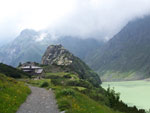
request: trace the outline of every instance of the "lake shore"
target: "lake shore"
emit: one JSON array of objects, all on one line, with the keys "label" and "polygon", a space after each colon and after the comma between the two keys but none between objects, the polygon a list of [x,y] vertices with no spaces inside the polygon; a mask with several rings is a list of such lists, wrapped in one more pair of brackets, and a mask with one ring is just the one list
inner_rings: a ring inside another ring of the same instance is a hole
[{"label": "lake shore", "polygon": [[114,86],[115,91],[120,93],[121,94],[120,97],[121,100],[126,103],[130,106],[134,106],[134,105],[138,107],[136,108],[148,110],[150,109],[150,97],[149,99],[150,93],[150,83],[148,79],[144,80],[130,81],[123,81],[119,82],[121,81],[115,82],[103,82],[102,87],[105,89],[107,89],[109,84],[112,89]]}]

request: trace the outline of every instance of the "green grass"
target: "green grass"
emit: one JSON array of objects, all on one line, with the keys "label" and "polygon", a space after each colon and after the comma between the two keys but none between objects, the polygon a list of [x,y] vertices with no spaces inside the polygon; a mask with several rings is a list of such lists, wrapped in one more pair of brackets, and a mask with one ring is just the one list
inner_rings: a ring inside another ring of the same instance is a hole
[{"label": "green grass", "polygon": [[[58,87],[58,88],[55,89],[55,92],[58,105],[59,109],[63,111],[64,111],[65,109],[66,113],[121,113],[116,111],[115,111],[103,105],[102,105],[91,99],[87,96],[78,92],[78,91],[72,89],[68,89],[67,87],[67,89]],[[61,92],[71,92],[67,94]]]},{"label": "green grass", "polygon": [[70,73],[60,72],[56,72],[58,73],[46,73],[46,75],[51,75],[60,76],[64,77],[63,76]]},{"label": "green grass", "polygon": [[[143,111],[139,111],[135,108],[129,107],[121,101],[119,101],[119,97],[117,96],[118,94],[113,90],[110,91],[112,92],[105,91],[103,88],[99,87],[95,87],[88,81],[81,79],[78,78],[78,80],[73,80],[72,77],[70,78],[71,73],[66,73],[60,72],[62,73],[47,73],[47,74],[49,77],[49,79],[31,80],[28,83],[32,84],[36,86],[41,86],[41,84],[46,84],[45,88],[52,88],[54,91],[56,96],[58,107],[61,111],[65,111],[65,113],[123,113],[121,112],[128,113],[146,113],[142,110]],[[69,77],[65,77],[65,75],[69,75]],[[75,75],[76,74],[72,75],[75,76]]]},{"label": "green grass", "polygon": [[[58,106],[61,111],[66,111],[66,113],[121,113],[116,111],[115,111],[101,103],[97,102],[86,95],[80,92],[86,90],[87,88],[79,86],[70,86],[56,85],[52,84],[50,79],[41,79],[39,80],[31,80],[27,83],[29,83],[35,86],[39,86],[40,88],[40,84],[45,83],[43,82],[48,82],[49,84],[50,85],[44,88],[51,88],[53,89],[56,96]],[[70,79],[68,78],[67,78],[65,79]],[[58,73],[55,75],[57,75]]]},{"label": "green grass", "polygon": [[47,78],[51,78],[52,76],[59,77],[69,76],[71,78],[69,79],[75,80],[79,80],[79,78],[77,74],[70,73],[62,72],[59,72],[55,73],[46,73],[45,76]]},{"label": "green grass", "polygon": [[23,82],[19,82],[14,79],[4,76],[6,75],[0,74],[0,113],[16,113],[17,110],[20,106],[26,99],[26,97],[30,94],[30,90]]},{"label": "green grass", "polygon": [[71,88],[76,89],[79,91],[82,91],[88,88],[77,86],[71,86]]},{"label": "green grass", "polygon": [[40,79],[36,80],[27,80],[27,83],[33,85],[33,86],[42,87],[42,84],[47,83],[48,83],[47,87],[51,87],[52,86],[51,81],[50,79]]}]

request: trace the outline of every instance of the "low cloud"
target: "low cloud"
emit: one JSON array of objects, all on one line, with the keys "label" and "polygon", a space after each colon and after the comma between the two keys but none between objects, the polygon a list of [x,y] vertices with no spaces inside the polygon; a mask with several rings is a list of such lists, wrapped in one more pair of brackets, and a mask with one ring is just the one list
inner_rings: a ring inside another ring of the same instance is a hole
[{"label": "low cloud", "polygon": [[84,0],[80,1],[78,0],[75,11],[73,12],[65,18],[64,18],[52,28],[50,29],[58,32],[61,34],[65,35],[69,35],[78,36],[84,38],[92,37],[98,39],[105,39],[107,40],[113,37],[116,33],[120,31],[122,27],[123,27],[130,21],[136,18],[140,18],[150,13],[150,1],[148,0],[124,0],[126,1],[118,0]]},{"label": "low cloud", "polygon": [[[37,0],[14,0],[9,4],[9,0],[5,0],[5,3],[0,3],[0,41],[3,39],[10,39],[10,37],[16,37],[22,29],[28,28],[37,30],[48,29],[49,32],[61,35],[68,35],[75,36],[83,38],[89,38],[104,39],[108,40],[118,32],[130,21],[136,18],[140,18],[150,13],[150,0]],[[8,4],[12,5],[7,6]]]}]

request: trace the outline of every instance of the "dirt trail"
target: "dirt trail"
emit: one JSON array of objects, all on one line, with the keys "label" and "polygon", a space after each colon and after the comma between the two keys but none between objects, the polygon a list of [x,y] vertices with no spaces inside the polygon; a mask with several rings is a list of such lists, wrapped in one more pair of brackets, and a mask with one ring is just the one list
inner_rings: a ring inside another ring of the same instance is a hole
[{"label": "dirt trail", "polygon": [[51,90],[47,90],[43,88],[41,88],[29,86],[32,92],[28,97],[26,101],[27,102],[24,102],[16,113],[59,113],[59,111],[57,107],[56,100],[55,100],[53,92]]}]

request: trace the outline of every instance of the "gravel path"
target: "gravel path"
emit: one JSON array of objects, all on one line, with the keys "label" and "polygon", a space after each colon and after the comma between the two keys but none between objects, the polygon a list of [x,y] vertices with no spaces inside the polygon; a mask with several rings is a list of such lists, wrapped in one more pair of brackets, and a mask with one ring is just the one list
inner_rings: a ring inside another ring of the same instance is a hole
[{"label": "gravel path", "polygon": [[32,92],[28,97],[25,103],[23,103],[17,112],[18,113],[59,113],[59,110],[58,110],[56,102],[54,96],[53,92],[51,90],[47,90],[43,88],[41,88],[29,86]]}]

